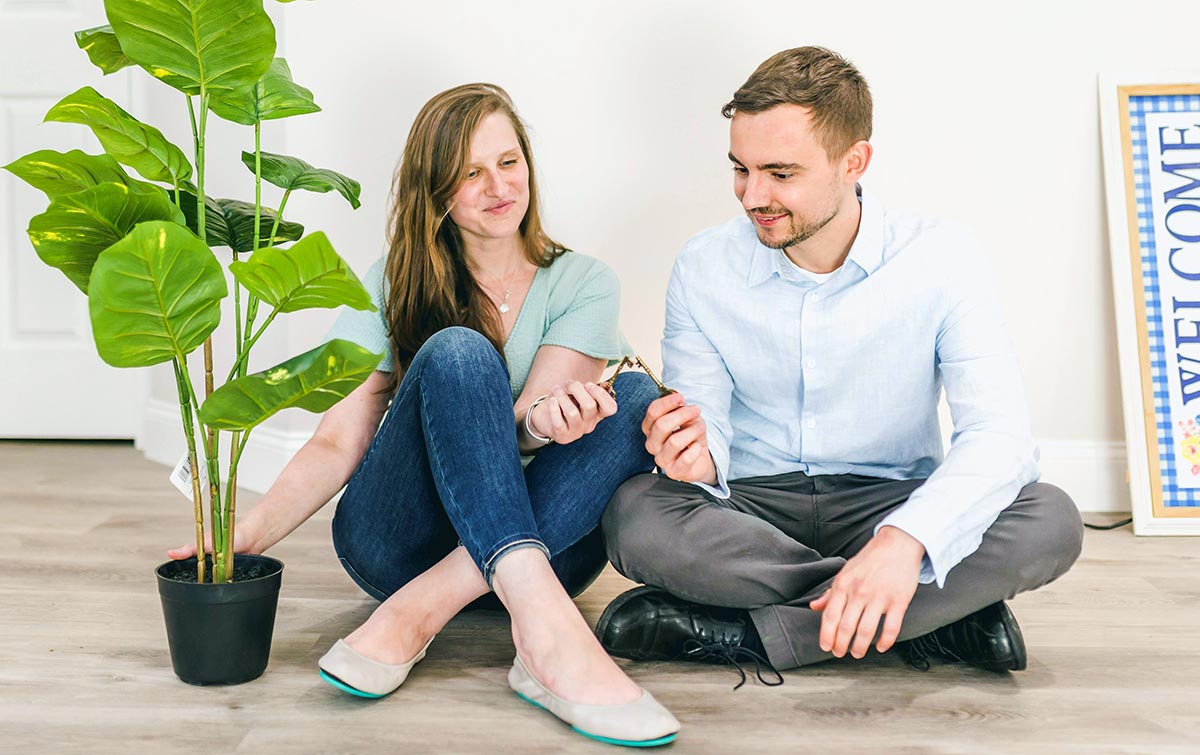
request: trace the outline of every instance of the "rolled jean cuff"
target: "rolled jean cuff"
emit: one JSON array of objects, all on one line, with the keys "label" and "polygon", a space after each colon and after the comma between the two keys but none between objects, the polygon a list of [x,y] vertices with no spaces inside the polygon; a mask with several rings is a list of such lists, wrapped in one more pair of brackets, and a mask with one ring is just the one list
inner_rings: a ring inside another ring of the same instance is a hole
[{"label": "rolled jean cuff", "polygon": [[482,565],[481,571],[489,587],[491,587],[496,565],[503,556],[516,550],[524,548],[536,548],[545,554],[548,561],[551,557],[550,551],[540,539],[529,537],[520,537],[504,543],[494,548],[491,554]]}]

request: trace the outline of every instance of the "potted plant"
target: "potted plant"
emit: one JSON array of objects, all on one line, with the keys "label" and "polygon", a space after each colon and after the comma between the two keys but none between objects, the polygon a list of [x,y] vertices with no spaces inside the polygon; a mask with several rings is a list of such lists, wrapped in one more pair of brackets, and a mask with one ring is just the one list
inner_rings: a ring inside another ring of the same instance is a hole
[{"label": "potted plant", "polygon": [[[260,0],[104,0],[108,25],[76,33],[77,44],[105,74],[136,65],[183,94],[193,134],[192,157],[89,86],[65,97],[47,112],[46,120],[83,124],[96,133],[105,154],[40,150],[15,161],[5,168],[47,195],[49,208],[30,220],[28,234],[38,255],[86,294],[98,354],[116,368],[172,363],[188,459],[181,470],[193,500],[197,553],[212,556],[160,565],[157,570],[174,670],[185,683],[240,683],[260,676],[267,664],[282,564],[265,556],[234,555],[238,465],[254,427],[289,406],[322,413],[363,382],[382,357],[346,341],[333,341],[265,370],[250,373],[250,352],[277,315],[309,308],[346,306],[373,310],[368,293],[321,232],[303,235],[303,227],[282,217],[292,191],[338,192],[357,209],[360,185],[343,175],[261,150],[261,122],[318,111],[309,91],[293,82],[286,61],[275,57],[275,29]],[[241,157],[254,176],[254,202],[209,197],[205,194],[206,128],[210,114],[253,128],[253,149]],[[235,357],[220,387],[214,379],[212,338],[222,318],[222,301],[231,294],[222,262],[228,256],[234,326],[227,330]],[[262,181],[284,190],[277,210],[262,205]]]}]

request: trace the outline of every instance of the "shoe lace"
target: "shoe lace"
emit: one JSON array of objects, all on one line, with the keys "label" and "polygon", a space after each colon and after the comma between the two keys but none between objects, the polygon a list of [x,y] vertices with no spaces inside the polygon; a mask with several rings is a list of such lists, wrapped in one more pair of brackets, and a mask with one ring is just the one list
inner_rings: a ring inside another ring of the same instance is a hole
[{"label": "shoe lace", "polygon": [[[743,663],[753,662],[756,676],[760,682],[767,686],[780,686],[785,682],[781,674],[768,659],[756,652],[730,641],[722,640],[703,642],[690,638],[684,645],[684,659],[699,661],[714,661],[733,666],[741,677],[739,683],[734,687],[735,691],[745,684],[748,678]],[[762,675],[764,669],[776,678],[770,680]]]},{"label": "shoe lace", "polygon": [[928,671],[931,666],[931,659],[943,658],[958,662],[966,662],[959,655],[943,644],[935,631],[931,633],[915,638],[907,642],[904,647],[904,653],[905,661],[912,667],[922,671]]}]

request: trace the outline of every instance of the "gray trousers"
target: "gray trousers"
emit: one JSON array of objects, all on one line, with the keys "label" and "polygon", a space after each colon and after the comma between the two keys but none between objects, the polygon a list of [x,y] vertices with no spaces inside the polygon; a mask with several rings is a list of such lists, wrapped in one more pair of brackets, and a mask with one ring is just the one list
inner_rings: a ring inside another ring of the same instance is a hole
[{"label": "gray trousers", "polygon": [[[695,486],[654,474],[642,474],[628,480],[613,496],[602,521],[609,557],[616,569],[631,580],[660,587],[684,599],[704,604],[748,609],[771,662],[780,670],[831,659],[818,645],[821,615],[807,606],[825,591],[844,563],[870,541],[876,524],[905,501],[924,480],[894,481],[855,475],[808,476],[800,472],[732,481],[730,499],[719,500]],[[1028,484],[986,532],[979,549],[950,570],[944,585],[920,584],[905,616],[899,640],[912,639],[966,616],[986,606],[1048,583],[1065,573],[1080,554],[1083,528],[1077,507],[1063,491],[1046,483]]]}]

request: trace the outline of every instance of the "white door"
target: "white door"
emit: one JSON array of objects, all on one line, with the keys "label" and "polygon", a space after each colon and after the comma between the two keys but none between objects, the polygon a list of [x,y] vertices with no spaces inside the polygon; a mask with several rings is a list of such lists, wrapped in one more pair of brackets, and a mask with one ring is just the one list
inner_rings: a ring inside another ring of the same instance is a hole
[{"label": "white door", "polygon": [[[85,298],[59,271],[45,266],[37,257],[25,233],[30,218],[46,209],[46,197],[6,171],[0,171],[0,438],[134,438],[141,426],[148,379],[143,370],[118,370],[105,365],[94,352]],[[122,71],[104,78],[75,44],[73,32],[105,23],[99,0],[0,0],[0,166],[37,149],[100,151],[99,144],[83,125],[41,122],[47,110],[62,97],[88,84],[131,111],[132,71]]]}]

